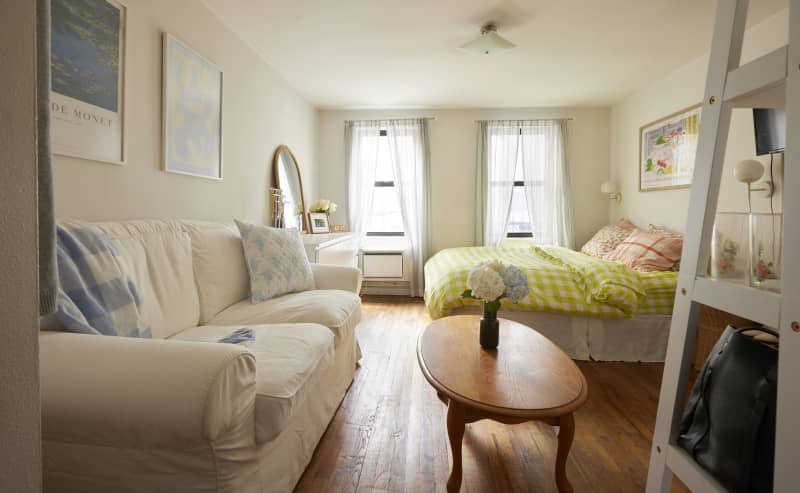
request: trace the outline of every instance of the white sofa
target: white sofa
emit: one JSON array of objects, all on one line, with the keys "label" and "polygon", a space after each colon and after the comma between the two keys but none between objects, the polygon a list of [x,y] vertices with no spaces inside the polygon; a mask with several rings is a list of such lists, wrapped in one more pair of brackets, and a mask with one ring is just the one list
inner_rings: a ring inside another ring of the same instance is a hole
[{"label": "white sofa", "polygon": [[[106,223],[68,222],[68,227],[92,227],[110,237],[120,256],[125,271],[133,278],[141,295],[143,316],[152,329],[152,340],[43,331],[40,338],[44,474],[44,490],[50,492],[287,492],[293,489],[352,380],[360,352],[354,330],[360,319],[360,272],[353,268],[312,264],[317,290],[285,295],[253,306],[249,300],[249,278],[237,229],[233,224],[149,220]],[[257,339],[249,346],[213,343],[243,325],[255,329]]]}]

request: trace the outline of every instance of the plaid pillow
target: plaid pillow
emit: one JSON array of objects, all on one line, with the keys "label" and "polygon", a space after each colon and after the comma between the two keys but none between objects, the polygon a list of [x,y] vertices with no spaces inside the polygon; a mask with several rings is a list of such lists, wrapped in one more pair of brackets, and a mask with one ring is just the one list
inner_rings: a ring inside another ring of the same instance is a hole
[{"label": "plaid pillow", "polygon": [[636,228],[632,223],[625,219],[621,219],[618,224],[602,227],[581,249],[581,253],[602,259],[607,254],[613,250]]},{"label": "plaid pillow", "polygon": [[635,230],[612,251],[603,258],[612,261],[620,262],[635,270],[642,272],[665,271],[671,270],[680,260],[683,240],[682,235],[651,230],[649,231]]}]

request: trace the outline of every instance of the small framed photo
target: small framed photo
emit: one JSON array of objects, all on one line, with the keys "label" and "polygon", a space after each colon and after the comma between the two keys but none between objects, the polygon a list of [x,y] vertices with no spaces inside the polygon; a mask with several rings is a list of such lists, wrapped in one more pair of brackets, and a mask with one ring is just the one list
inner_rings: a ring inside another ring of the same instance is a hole
[{"label": "small framed photo", "polygon": [[309,222],[312,234],[325,233],[330,233],[330,228],[327,214],[323,213],[316,212],[312,212],[308,214],[309,216]]}]

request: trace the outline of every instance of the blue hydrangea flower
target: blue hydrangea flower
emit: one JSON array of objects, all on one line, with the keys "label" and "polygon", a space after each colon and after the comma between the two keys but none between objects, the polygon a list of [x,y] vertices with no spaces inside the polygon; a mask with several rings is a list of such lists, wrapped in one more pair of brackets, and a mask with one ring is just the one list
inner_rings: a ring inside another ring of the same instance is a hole
[{"label": "blue hydrangea flower", "polygon": [[511,265],[504,267],[500,273],[506,288],[504,295],[510,301],[515,303],[527,297],[529,293],[529,288],[526,275],[518,267]]}]

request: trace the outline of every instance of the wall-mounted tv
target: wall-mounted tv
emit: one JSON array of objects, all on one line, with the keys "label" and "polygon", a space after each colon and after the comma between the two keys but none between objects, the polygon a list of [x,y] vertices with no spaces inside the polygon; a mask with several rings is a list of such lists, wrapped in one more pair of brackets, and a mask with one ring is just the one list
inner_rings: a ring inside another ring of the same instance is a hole
[{"label": "wall-mounted tv", "polygon": [[766,109],[754,108],[753,113],[755,134],[756,150],[757,155],[762,155],[780,152],[784,151],[786,136],[786,126],[785,113],[784,109]]}]

